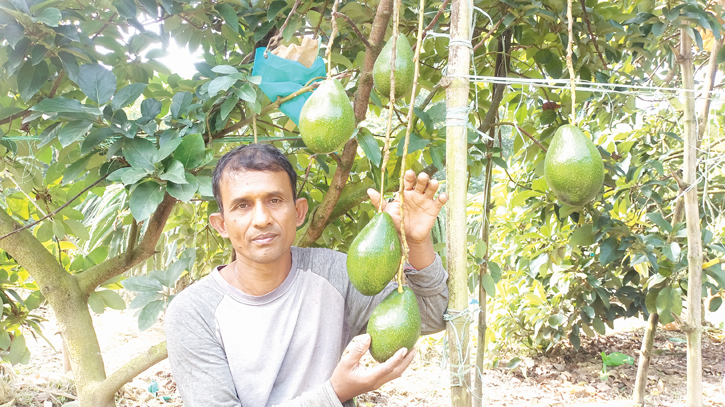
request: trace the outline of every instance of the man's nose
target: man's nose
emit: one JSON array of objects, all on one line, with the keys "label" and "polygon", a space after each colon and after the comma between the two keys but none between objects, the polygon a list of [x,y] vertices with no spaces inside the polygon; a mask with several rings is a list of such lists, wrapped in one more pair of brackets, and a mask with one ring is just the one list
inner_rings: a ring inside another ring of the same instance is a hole
[{"label": "man's nose", "polygon": [[272,220],[271,214],[268,207],[262,203],[259,203],[254,206],[253,219],[254,226],[259,227],[264,227],[270,224]]}]

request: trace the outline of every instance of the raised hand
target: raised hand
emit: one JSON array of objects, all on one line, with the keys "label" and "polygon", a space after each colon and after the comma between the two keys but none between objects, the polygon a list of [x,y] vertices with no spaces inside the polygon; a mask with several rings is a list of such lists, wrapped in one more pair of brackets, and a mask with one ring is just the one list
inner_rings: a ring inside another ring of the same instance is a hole
[{"label": "raised hand", "polygon": [[[431,180],[428,174],[422,172],[416,177],[414,170],[407,170],[404,177],[404,200],[406,236],[409,244],[422,244],[430,239],[430,232],[441,209],[448,199],[447,194],[443,193],[434,198],[439,186],[438,180]],[[390,214],[400,231],[400,201],[397,197],[393,202],[383,202],[383,209]],[[372,188],[367,191],[373,205],[377,207],[380,201],[380,194]]]},{"label": "raised hand", "polygon": [[356,338],[350,343],[334,371],[330,380],[333,388],[342,403],[358,395],[377,389],[384,384],[396,378],[400,377],[412,361],[416,353],[415,349],[408,352],[403,348],[385,362],[371,367],[367,367],[361,364],[360,360],[370,346],[371,339],[369,334],[365,334]]}]

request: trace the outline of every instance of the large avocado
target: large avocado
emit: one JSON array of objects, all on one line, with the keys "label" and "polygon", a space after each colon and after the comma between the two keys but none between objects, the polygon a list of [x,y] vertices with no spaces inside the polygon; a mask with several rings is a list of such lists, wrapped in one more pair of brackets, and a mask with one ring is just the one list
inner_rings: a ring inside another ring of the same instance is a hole
[{"label": "large avocado", "polygon": [[546,180],[549,187],[557,196],[560,200],[569,205],[578,207],[587,204],[597,196],[603,184],[604,176],[604,165],[601,156],[596,147],[589,138],[585,136],[578,127],[571,125],[563,125],[556,131],[546,154],[544,171]]},{"label": "large avocado", "polygon": [[350,281],[357,290],[365,295],[371,296],[380,293],[391,280],[398,270],[402,254],[400,240],[394,223],[391,216],[385,212],[376,214],[373,218],[360,232],[349,247],[347,258],[347,270]]},{"label": "large avocado", "polygon": [[353,110],[349,99],[341,83],[335,79],[327,79],[315,90],[305,103],[300,113],[299,126],[300,134],[305,144],[314,152],[320,154],[325,154],[333,152],[341,148],[351,137],[356,125]]},{"label": "large avocado", "polygon": [[418,305],[414,292],[407,287],[402,287],[404,292],[400,293],[396,290],[391,293],[373,310],[366,330],[371,336],[370,354],[376,360],[382,363],[391,357],[400,349],[404,347],[410,351],[415,345],[421,333],[421,319]]},{"label": "large avocado", "polygon": [[[395,99],[403,97],[409,93],[413,85],[414,69],[414,53],[406,36],[400,34],[396,43],[395,76]],[[389,97],[391,84],[390,78],[392,49],[392,37],[381,51],[374,65],[373,72],[373,78],[375,87],[382,97]]]}]

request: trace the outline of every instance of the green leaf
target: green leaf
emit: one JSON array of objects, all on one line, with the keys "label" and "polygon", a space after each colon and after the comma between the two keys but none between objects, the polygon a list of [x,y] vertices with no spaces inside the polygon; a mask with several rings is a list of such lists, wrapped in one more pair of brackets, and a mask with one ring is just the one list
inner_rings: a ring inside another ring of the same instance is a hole
[{"label": "green leaf", "polygon": [[[432,140],[424,139],[420,136],[414,133],[411,133],[410,136],[408,148],[408,154],[422,149],[426,147]],[[405,140],[404,136],[400,138],[400,141],[397,147],[397,156],[402,156],[404,148]]]},{"label": "green leaf", "polygon": [[434,129],[432,121],[427,113],[416,107],[414,107],[414,112],[418,118],[423,121],[424,124],[428,133],[431,133]]},{"label": "green leaf", "polygon": [[519,357],[514,357],[506,364],[506,368],[509,369],[514,369],[520,365],[522,361]]},{"label": "green leaf", "polygon": [[60,143],[63,147],[67,147],[71,144],[87,134],[90,130],[93,125],[93,123],[87,120],[76,120],[68,123],[62,128],[58,134],[58,139]]},{"label": "green leaf", "polygon": [[88,303],[92,311],[97,314],[103,314],[106,307],[105,303],[103,299],[97,292],[94,292],[89,295]]},{"label": "green leaf", "polygon": [[566,319],[563,315],[557,314],[558,315],[553,315],[549,316],[548,321],[549,325],[554,328],[556,328],[562,325],[563,325],[566,320]]},{"label": "green leaf", "polygon": [[116,91],[117,82],[116,77],[113,73],[99,64],[84,64],[79,69],[78,84],[84,94],[99,105],[105,104],[109,101]]},{"label": "green leaf", "polygon": [[142,293],[149,292],[155,292],[163,291],[163,287],[159,281],[153,278],[146,276],[135,276],[126,279],[122,281],[122,284],[125,289],[129,291]]},{"label": "green leaf", "polygon": [[601,319],[597,317],[593,319],[592,324],[594,329],[598,334],[603,335],[605,334],[606,330],[604,324]]},{"label": "green leaf", "polygon": [[497,263],[492,261],[488,261],[487,263],[488,267],[489,275],[490,273],[495,283],[497,283],[501,280],[502,274],[500,267]]},{"label": "green leaf", "polygon": [[126,171],[123,172],[121,176],[121,182],[125,185],[131,185],[135,184],[139,181],[151,174],[152,173],[142,168],[126,168]]},{"label": "green leaf", "polygon": [[605,365],[610,366],[619,366],[624,364],[633,365],[634,360],[631,356],[624,354],[620,352],[613,352],[607,355],[606,353],[602,352],[601,356]]},{"label": "green leaf", "polygon": [[218,4],[214,6],[217,11],[220,15],[233,31],[238,32],[239,28],[239,18],[236,12],[232,6],[228,4]]},{"label": "green leaf", "polygon": [[154,143],[146,139],[138,138],[124,140],[123,153],[124,157],[132,167],[145,170],[150,173],[155,172],[156,156],[157,150]]},{"label": "green leaf", "polygon": [[664,233],[666,232],[667,234],[671,233],[672,227],[670,223],[666,220],[664,218],[658,211],[653,213],[649,213],[646,215],[648,219],[658,226],[659,230]]},{"label": "green leaf", "polygon": [[230,87],[236,83],[238,79],[232,76],[219,76],[211,81],[208,86],[207,90],[210,97],[215,97],[220,90],[226,92]]},{"label": "green leaf", "polygon": [[185,184],[177,184],[170,181],[167,185],[167,191],[169,195],[181,201],[185,202],[189,202],[193,198],[197,191],[199,184],[195,176],[187,172],[184,174],[186,182]]},{"label": "green leaf", "polygon": [[212,67],[211,70],[216,73],[223,74],[221,75],[239,74],[239,71],[234,67],[230,65],[219,65]]},{"label": "green leaf", "polygon": [[34,17],[30,18],[34,22],[38,22],[42,23],[51,27],[57,27],[59,23],[62,18],[62,13],[56,8],[50,7],[42,10]]},{"label": "green leaf", "polygon": [[267,18],[269,21],[273,21],[274,19],[280,11],[284,9],[287,5],[286,1],[285,1],[278,0],[271,3],[268,8],[267,14]]},{"label": "green leaf", "polygon": [[163,160],[167,157],[172,154],[181,143],[182,139],[178,137],[178,132],[171,130],[167,130],[159,137],[159,150],[156,154],[155,159],[157,162]]},{"label": "green leaf", "polygon": [[131,19],[135,18],[137,11],[136,3],[132,0],[114,0],[113,5],[118,11],[120,15],[127,19]]},{"label": "green leaf", "polygon": [[83,107],[79,101],[75,99],[69,99],[62,97],[56,97],[54,98],[47,98],[42,100],[29,109],[32,111],[47,113],[83,113]]},{"label": "green leaf", "polygon": [[137,186],[131,194],[129,201],[129,206],[132,214],[137,221],[145,220],[152,215],[158,206],[163,201],[164,195],[164,191],[162,187],[154,181],[147,181]]},{"label": "green leaf", "polygon": [[172,160],[164,173],[160,175],[160,179],[173,182],[176,184],[183,184],[187,183],[185,176],[185,172],[183,164],[177,160]]},{"label": "green leaf", "polygon": [[99,246],[92,251],[88,254],[88,258],[96,264],[99,264],[105,260],[108,256],[109,250],[108,246]]},{"label": "green leaf", "polygon": [[235,94],[242,100],[249,102],[255,102],[257,98],[256,92],[252,86],[248,83],[244,83],[242,86],[235,90]]},{"label": "green leaf", "polygon": [[165,272],[164,281],[161,282],[167,287],[172,288],[176,285],[175,284],[178,279],[188,267],[188,262],[184,259],[180,259],[171,264]]},{"label": "green leaf", "polygon": [[184,137],[174,153],[174,158],[181,162],[186,169],[193,169],[200,165],[204,161],[205,153],[205,147],[203,139],[200,134],[191,134]]},{"label": "green leaf", "polygon": [[[573,329],[570,333],[568,337],[571,344],[575,349],[575,350],[579,350],[581,346],[581,342],[578,330],[577,328],[576,333]],[[578,324],[574,326],[578,328]]]},{"label": "green leaf", "polygon": [[173,118],[178,119],[182,115],[186,114],[193,101],[193,95],[188,92],[179,92],[174,95],[172,99],[172,103],[170,109]]},{"label": "green leaf", "polygon": [[116,292],[112,290],[101,290],[94,293],[100,296],[107,307],[117,310],[122,310],[126,309],[126,304],[122,297]]},{"label": "green leaf", "polygon": [[71,233],[82,240],[87,240],[90,238],[89,235],[88,230],[83,223],[77,220],[73,219],[66,219],[62,222],[66,225],[65,229],[66,231],[70,230]]},{"label": "green leaf", "polygon": [[220,117],[222,121],[225,121],[240,99],[236,95],[232,95],[221,105],[220,110]]},{"label": "green leaf", "polygon": [[90,153],[97,146],[107,139],[115,134],[114,130],[110,128],[105,127],[103,128],[96,128],[92,130],[84,140],[81,147],[81,154],[84,155]]},{"label": "green leaf", "polygon": [[584,246],[588,246],[594,244],[594,239],[593,224],[585,224],[575,230],[571,235],[569,240],[572,245]]},{"label": "green leaf", "polygon": [[212,185],[212,181],[211,177],[203,175],[197,175],[196,178],[199,184],[198,191],[201,196],[206,197],[213,197]]},{"label": "green leaf", "polygon": [[615,237],[609,237],[601,243],[600,248],[599,260],[602,266],[606,266],[608,264],[616,258],[617,248],[618,243]]},{"label": "green leaf", "polygon": [[139,315],[138,324],[139,330],[143,331],[149,328],[154,325],[159,318],[164,308],[165,302],[162,300],[157,300],[151,302],[144,306]]},{"label": "green leaf", "polygon": [[61,240],[64,238],[65,234],[65,228],[61,220],[59,219],[54,219],[51,223],[54,236]]},{"label": "green leaf", "polygon": [[0,349],[7,351],[11,344],[11,339],[8,333],[4,328],[0,328]]},{"label": "green leaf", "polygon": [[93,155],[89,154],[76,161],[67,167],[63,175],[63,185],[68,183],[75,180],[85,169]]},{"label": "green leaf", "polygon": [[584,313],[591,319],[592,319],[595,317],[595,313],[594,309],[590,306],[586,305],[588,306],[584,306],[581,308]]},{"label": "green leaf", "polygon": [[161,102],[153,98],[149,98],[142,101],[140,109],[142,117],[136,120],[137,123],[142,125],[147,123],[152,120],[161,113],[162,106]]},{"label": "green leaf", "polygon": [[117,91],[112,100],[111,105],[112,110],[117,110],[125,107],[134,103],[143,92],[146,89],[147,85],[142,83],[137,83],[135,84],[131,84]]},{"label": "green leaf", "polygon": [[669,286],[662,289],[657,296],[656,303],[657,313],[661,316],[666,313],[672,312],[676,315],[680,315],[682,308],[682,299],[678,291],[672,287]]},{"label": "green leaf", "polygon": [[474,256],[478,259],[483,259],[485,255],[487,250],[487,246],[485,242],[486,241],[480,240],[475,244]]},{"label": "green leaf", "polygon": [[21,97],[26,102],[34,96],[46,82],[49,76],[49,71],[47,63],[44,61],[34,66],[30,60],[27,60],[20,69],[17,75],[17,80],[18,90]]},{"label": "green leaf", "polygon": [[159,293],[154,291],[155,292],[142,292],[129,304],[128,309],[137,309],[145,307],[149,303],[153,301],[163,299],[163,295]]},{"label": "green leaf", "polygon": [[481,283],[488,296],[492,298],[495,297],[495,291],[496,289],[494,281],[491,275],[492,274],[486,273],[481,276]]},{"label": "green leaf", "polygon": [[719,309],[722,304],[723,300],[721,297],[712,297],[709,303],[709,307],[708,308],[710,312],[715,312]]},{"label": "green leaf", "polygon": [[21,333],[20,335],[15,336],[10,347],[8,357],[11,364],[15,365],[21,362],[27,349],[25,337]]},{"label": "green leaf", "polygon": [[361,147],[365,155],[375,166],[379,166],[381,162],[382,156],[379,145],[374,136],[366,131],[358,132],[357,137]]}]

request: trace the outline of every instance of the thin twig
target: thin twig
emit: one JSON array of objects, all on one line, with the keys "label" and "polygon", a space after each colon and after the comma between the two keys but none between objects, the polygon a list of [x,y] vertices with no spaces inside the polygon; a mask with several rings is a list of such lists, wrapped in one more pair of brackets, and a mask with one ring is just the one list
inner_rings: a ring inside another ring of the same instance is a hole
[{"label": "thin twig", "polygon": [[596,38],[593,33],[593,32],[586,8],[586,0],[580,0],[580,1],[584,16],[584,19],[586,23],[590,37],[599,56],[604,66],[606,67],[607,63],[597,43]]},{"label": "thin twig", "polygon": [[[427,33],[438,21],[441,16],[445,10],[450,1],[451,0],[445,0],[432,20],[423,30],[422,37],[424,40]],[[415,45],[414,44],[413,50],[415,50],[417,46],[417,41]]]},{"label": "thin twig", "polygon": [[516,127],[517,129],[528,137],[536,144],[545,152],[549,151],[537,140],[527,132],[519,126],[517,124],[510,122],[499,122],[492,125],[495,126],[506,125]]},{"label": "thin twig", "polygon": [[322,8],[319,13],[320,14],[320,18],[317,25],[314,29],[314,39],[317,39],[321,24],[324,18],[324,13],[326,9],[329,2],[329,0],[325,0],[325,2]]},{"label": "thin twig", "polygon": [[44,220],[56,214],[69,205],[76,199],[102,181],[106,179],[109,174],[107,174],[102,177],[76,195],[61,206],[56,210],[46,215],[34,222],[17,229],[5,235],[0,237],[0,241],[8,237],[26,229],[30,228]]},{"label": "thin twig", "polygon": [[339,0],[335,0],[333,4],[331,15],[331,21],[332,29],[327,46],[326,55],[327,60],[328,64],[327,71],[327,79],[331,79],[332,63],[332,49],[335,37],[338,32],[338,29],[335,16],[339,4]]},{"label": "thin twig", "polygon": [[297,192],[296,197],[299,197],[304,187],[307,182],[311,168],[314,162],[315,162],[316,154],[315,154],[311,156],[310,157],[310,162],[307,167],[305,171],[304,179],[302,184],[299,188]]},{"label": "thin twig", "polygon": [[502,22],[503,22],[504,18],[502,17],[487,33],[482,39],[476,46],[474,46],[473,50],[474,54],[476,50],[483,45],[486,40],[496,31]]},{"label": "thin twig", "polygon": [[116,17],[117,13],[113,13],[107,22],[103,25],[99,31],[94,34],[91,38],[91,40],[95,40],[109,25],[113,23],[113,19]]},{"label": "thin twig", "polygon": [[278,34],[271,38],[266,49],[265,54],[270,50],[277,46],[280,40],[283,36],[283,32],[287,26],[289,22],[291,17],[295,14],[296,10],[300,4],[302,0],[296,0],[290,12],[287,16],[283,24],[279,29]]},{"label": "thin twig", "polygon": [[571,115],[570,122],[572,125],[576,125],[575,118],[576,120],[576,106],[575,108],[576,100],[576,76],[573,65],[573,29],[572,0],[568,0],[567,12],[568,26],[568,35],[567,50],[566,63],[570,75],[571,107]]},{"label": "thin twig", "polygon": [[348,23],[359,38],[364,44],[367,51],[371,48],[371,45],[365,36],[361,32],[355,24],[349,17],[344,14],[340,12],[334,12],[332,16],[334,18],[340,17],[344,19]]}]

